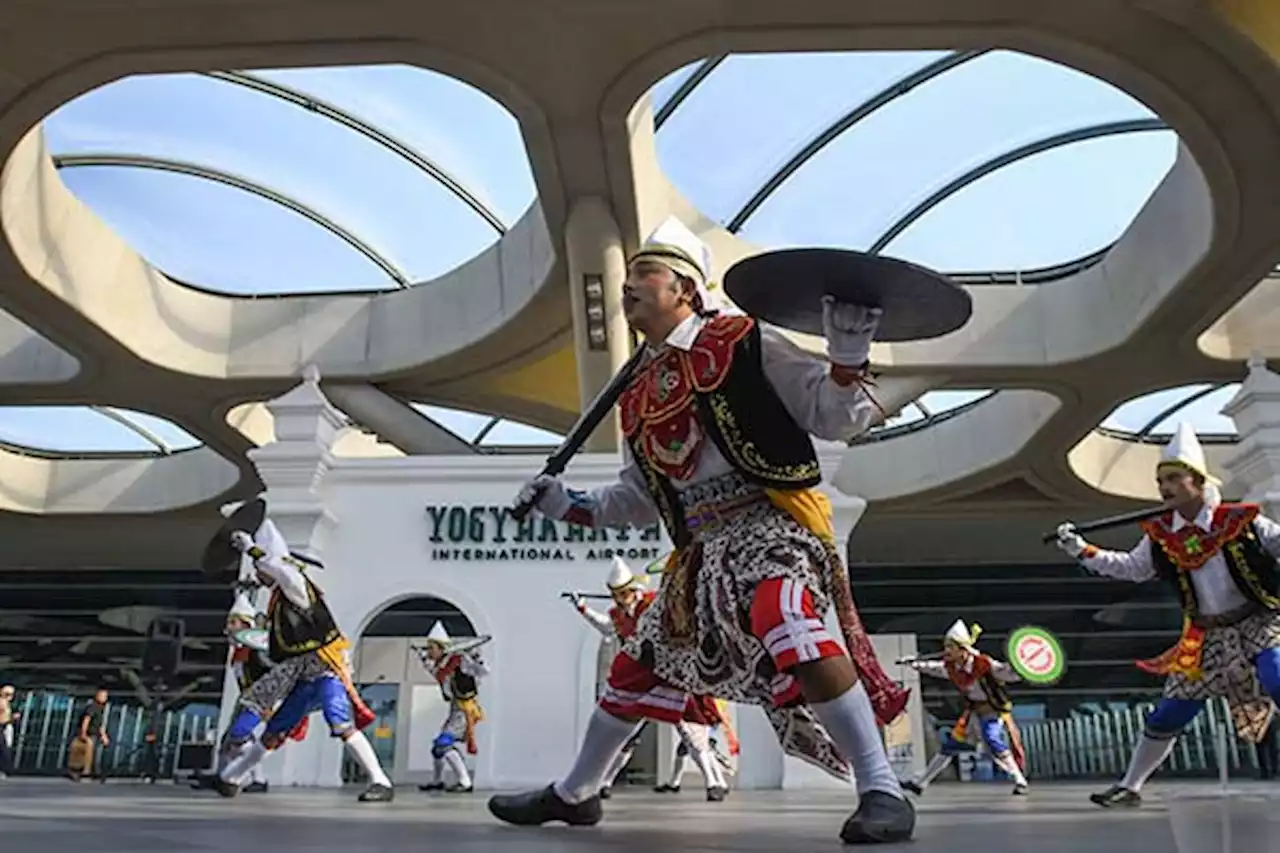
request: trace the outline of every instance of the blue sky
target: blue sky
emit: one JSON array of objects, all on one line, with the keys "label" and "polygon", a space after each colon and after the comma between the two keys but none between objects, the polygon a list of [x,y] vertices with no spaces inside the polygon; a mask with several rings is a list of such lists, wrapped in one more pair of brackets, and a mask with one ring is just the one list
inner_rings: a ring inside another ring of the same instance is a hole
[{"label": "blue sky", "polygon": [[[421,169],[335,122],[248,88],[202,74],[129,77],[67,103],[44,122],[48,145],[54,156],[139,155],[180,161],[246,178],[302,203],[360,239],[412,282],[428,281],[476,255],[500,236],[494,227]],[[865,249],[900,216],[947,181],[1016,147],[1068,131],[1152,115],[1142,104],[1097,79],[1038,59],[997,50],[963,64],[881,108],[835,139],[794,174],[744,223],[742,236],[765,247],[828,245]],[[1122,233],[1173,162],[1177,140],[1170,130],[1112,136],[1059,148],[1003,168],[948,199],[889,244],[884,252],[948,271],[1028,270],[1074,260],[1104,247]],[[396,286],[386,272],[332,233],[275,203],[206,179],[140,168],[95,166],[62,169],[65,183],[157,267],[179,280],[234,294],[380,289]],[[731,56],[718,66],[657,132],[660,162],[677,187],[707,214],[726,224],[773,173],[833,121],[893,82],[947,55],[943,52]],[[464,186],[508,227],[535,201],[535,188],[517,121],[489,97],[442,74],[403,66],[253,72],[258,76],[338,106],[418,152]],[[61,450],[148,449],[149,442],[91,411],[9,409],[0,418],[0,439]],[[1169,402],[1167,394],[1130,404],[1108,424],[1135,430]],[[489,432],[490,444],[547,443],[553,436],[506,422]],[[428,411],[467,438],[480,432],[488,418],[432,408]],[[1213,432],[1231,429],[1216,413],[1225,392],[1196,402],[1196,422]],[[921,402],[935,412],[968,402],[981,392],[934,392]],[[157,418],[144,425],[172,447],[190,446],[194,440]],[[697,65],[675,71],[654,87],[654,103],[661,106]],[[922,418],[914,409],[897,421]]]}]

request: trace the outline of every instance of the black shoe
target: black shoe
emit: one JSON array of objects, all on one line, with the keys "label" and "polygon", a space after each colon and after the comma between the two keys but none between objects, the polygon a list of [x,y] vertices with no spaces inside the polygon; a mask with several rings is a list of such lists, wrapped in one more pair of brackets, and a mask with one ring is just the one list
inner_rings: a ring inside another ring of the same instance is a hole
[{"label": "black shoe", "polygon": [[893,843],[910,840],[915,826],[915,809],[908,800],[878,791],[871,791],[862,795],[857,810],[845,823],[840,834],[841,840],[847,844]]},{"label": "black shoe", "polygon": [[234,798],[240,791],[240,787],[224,780],[220,777],[215,778],[215,787],[220,795],[226,798]]},{"label": "black shoe", "polygon": [[922,796],[924,793],[924,787],[913,781],[909,780],[900,783],[903,789],[918,796]]},{"label": "black shoe", "polygon": [[445,787],[443,783],[439,782],[432,782],[434,783],[420,784],[418,787],[420,791],[427,792],[437,792],[444,791]]},{"label": "black shoe", "polygon": [[371,784],[358,798],[358,802],[392,802],[394,799],[394,788],[385,785],[375,784]]},{"label": "black shoe", "polygon": [[459,784],[454,784],[444,789],[445,793],[454,794],[471,793],[475,790],[473,785],[463,786]]},{"label": "black shoe", "polygon": [[1015,785],[1012,791],[1012,796],[1026,796],[1029,792],[1029,786],[1026,784],[1020,783]]},{"label": "black shoe", "polygon": [[671,793],[678,794],[681,789],[679,785],[660,784],[653,789],[655,793]]},{"label": "black shoe", "polygon": [[1090,796],[1090,801],[1097,805],[1108,808],[1114,806],[1135,807],[1141,804],[1141,796],[1136,792],[1118,785],[1116,785],[1103,792],[1096,793]]},{"label": "black shoe", "polygon": [[726,799],[730,790],[726,787],[713,787],[706,790],[706,800],[709,802],[720,802]]},{"label": "black shoe", "polygon": [[250,794],[259,793],[267,793],[269,789],[268,783],[264,782],[253,782],[242,789],[242,793]]},{"label": "black shoe", "polygon": [[599,796],[602,800],[606,800],[612,798],[612,791],[611,787],[606,786],[599,791]]},{"label": "black shoe", "polygon": [[602,819],[601,798],[597,795],[577,804],[566,803],[557,794],[553,785],[543,789],[518,794],[493,796],[488,803],[490,812],[501,821],[518,826],[537,826],[550,822],[558,821],[573,826],[593,826]]}]

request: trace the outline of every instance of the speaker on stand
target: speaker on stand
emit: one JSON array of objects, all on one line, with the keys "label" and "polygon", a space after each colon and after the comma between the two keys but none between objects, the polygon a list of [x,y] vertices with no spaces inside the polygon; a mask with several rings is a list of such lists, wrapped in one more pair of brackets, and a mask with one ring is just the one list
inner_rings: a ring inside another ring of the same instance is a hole
[{"label": "speaker on stand", "polygon": [[176,674],[181,665],[185,628],[184,621],[180,619],[160,617],[153,620],[148,626],[146,642],[142,657],[142,674],[145,680],[163,680]]}]

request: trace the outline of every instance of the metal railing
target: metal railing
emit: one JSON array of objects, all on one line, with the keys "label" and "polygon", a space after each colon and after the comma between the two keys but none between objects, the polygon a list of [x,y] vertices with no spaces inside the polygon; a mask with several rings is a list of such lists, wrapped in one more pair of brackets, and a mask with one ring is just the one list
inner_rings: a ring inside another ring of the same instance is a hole
[{"label": "metal railing", "polygon": [[[1020,724],[1027,756],[1028,778],[1063,779],[1118,778],[1126,771],[1132,751],[1143,734],[1145,719],[1155,705],[1145,704],[1128,708]],[[1224,700],[1211,700],[1180,737],[1170,757],[1160,770],[1161,775],[1184,776],[1214,775],[1220,771],[1217,734],[1219,725],[1225,729],[1225,762],[1229,772],[1252,772],[1258,769],[1257,756],[1252,745],[1238,738],[1232,718]]]},{"label": "metal railing", "polygon": [[[12,709],[19,715],[14,734],[14,773],[21,775],[60,775],[66,772],[68,752],[83,714],[86,700],[60,693],[31,691],[15,696]],[[100,749],[95,761],[94,775],[119,776],[139,776],[143,773],[149,710],[135,704],[109,702],[103,715],[110,745]],[[159,779],[175,776],[179,747],[186,743],[213,743],[217,733],[218,709],[212,706],[197,706],[180,711],[162,711],[156,725]]]}]

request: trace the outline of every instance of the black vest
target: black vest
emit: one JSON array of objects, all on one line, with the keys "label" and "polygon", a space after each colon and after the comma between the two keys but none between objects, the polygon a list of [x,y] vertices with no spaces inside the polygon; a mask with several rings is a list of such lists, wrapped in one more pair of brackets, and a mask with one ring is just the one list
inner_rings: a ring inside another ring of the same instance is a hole
[{"label": "black vest", "polygon": [[478,686],[477,679],[463,672],[460,667],[449,678],[450,695],[444,697],[448,699],[466,700],[477,697]]},{"label": "black vest", "polygon": [[[1221,552],[1231,577],[1242,594],[1251,602],[1269,610],[1280,610],[1280,565],[1263,547],[1257,535],[1254,523],[1249,523],[1240,535],[1224,544]],[[1173,586],[1178,595],[1184,614],[1193,619],[1199,615],[1198,603],[1189,572],[1180,570],[1160,546],[1151,541],[1151,554],[1153,563],[1161,579]]]},{"label": "black vest", "polygon": [[272,663],[264,653],[255,649],[251,649],[241,668],[240,688],[242,692],[264,675],[271,669]]},{"label": "black vest", "polygon": [[[750,332],[736,344],[732,366],[718,386],[706,393],[694,392],[698,423],[730,464],[750,482],[765,488],[784,490],[797,490],[816,486],[823,480],[812,438],[793,419],[764,373],[760,326],[754,322]],[[684,547],[691,540],[676,490],[667,477],[645,456],[638,434],[627,441],[645,480],[647,488],[676,547]]]},{"label": "black vest", "polygon": [[305,609],[297,607],[279,590],[273,595],[268,613],[270,628],[269,657],[273,660],[279,662],[318,650],[341,638],[341,633],[320,592],[309,579],[304,578],[312,605]]}]

